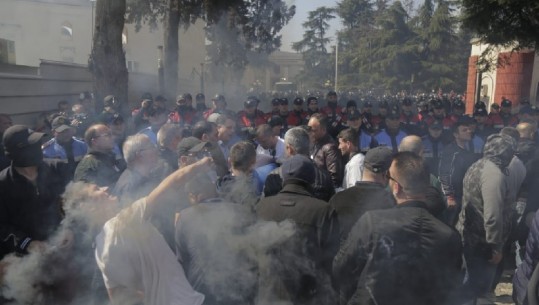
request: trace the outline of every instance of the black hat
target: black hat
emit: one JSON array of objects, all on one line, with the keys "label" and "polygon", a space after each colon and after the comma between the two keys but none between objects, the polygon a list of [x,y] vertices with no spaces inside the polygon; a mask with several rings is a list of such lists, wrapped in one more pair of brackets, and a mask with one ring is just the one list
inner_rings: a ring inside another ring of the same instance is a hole
[{"label": "black hat", "polygon": [[356,101],[352,100],[349,100],[346,105],[346,108],[351,107],[356,107],[357,109],[357,105]]},{"label": "black hat", "polygon": [[337,96],[337,93],[334,91],[329,91],[327,94],[327,96]]},{"label": "black hat", "polygon": [[443,129],[443,125],[441,121],[437,120],[433,121],[428,127],[430,129],[435,129],[439,130]]},{"label": "black hat", "polygon": [[111,107],[116,103],[114,95],[109,95],[105,97],[103,101],[105,107]]},{"label": "black hat", "polygon": [[280,99],[278,98],[274,98],[273,100],[272,98],[271,104],[274,106],[280,105]]},{"label": "black hat", "polygon": [[204,142],[197,138],[195,137],[191,136],[189,137],[184,138],[178,143],[177,150],[178,156],[184,156],[192,154],[195,154],[204,151],[204,149],[210,145],[209,142]]},{"label": "black hat", "polygon": [[79,99],[79,100],[92,99],[92,96],[90,92],[86,91],[81,93],[80,92]]},{"label": "black hat", "polygon": [[437,99],[433,101],[432,105],[434,109],[443,109],[444,107],[443,102],[441,100]]},{"label": "black hat", "polygon": [[254,99],[249,99],[244,102],[244,106],[247,108],[252,107],[256,107],[258,105],[258,101]]},{"label": "black hat", "polygon": [[411,106],[413,102],[412,101],[410,98],[404,98],[404,101],[403,99],[402,104],[407,106]]},{"label": "black hat", "polygon": [[279,116],[275,115],[276,116],[272,116],[268,121],[268,125],[271,127],[280,126],[284,125],[284,123],[283,119]]},{"label": "black hat", "polygon": [[13,125],[6,130],[3,135],[3,144],[7,152],[11,152],[12,153],[20,150],[21,149],[34,144],[39,143],[42,138],[45,134],[40,132],[35,132],[26,126],[22,125]]},{"label": "black hat", "polygon": [[197,95],[196,93],[195,99],[196,101],[200,101],[205,100],[205,95],[202,93],[198,93]]},{"label": "black hat", "polygon": [[160,108],[152,107],[148,110],[147,115],[150,116],[155,116],[163,114],[168,112],[168,110],[163,108]]},{"label": "black hat", "polygon": [[379,146],[368,150],[365,156],[364,164],[365,168],[366,168],[372,172],[377,173],[382,173],[387,171],[391,165],[392,160],[393,156],[393,150],[386,146]]},{"label": "black hat", "polygon": [[160,95],[158,95],[157,97],[156,95],[155,101],[162,102],[166,102],[167,100],[164,96]]},{"label": "black hat", "polygon": [[123,118],[119,113],[114,113],[116,114],[111,115],[105,123],[109,125],[118,125],[124,123],[124,119]]},{"label": "black hat", "polygon": [[153,100],[152,94],[148,92],[144,93],[143,93],[141,97],[141,100]]},{"label": "black hat", "polygon": [[476,122],[473,118],[467,115],[463,115],[458,118],[453,127],[454,128],[456,128],[460,126],[465,125],[475,124]]},{"label": "black hat", "polygon": [[510,107],[512,106],[512,102],[510,100],[506,99],[504,99],[503,101],[502,99],[501,106],[502,107]]},{"label": "black hat", "polygon": [[501,107],[496,103],[493,103],[491,106],[491,108],[498,109]]},{"label": "black hat", "polygon": [[356,120],[360,118],[361,117],[361,113],[357,110],[352,110],[348,115],[348,120]]},{"label": "black hat", "polygon": [[308,105],[309,104],[310,104],[311,101],[316,101],[318,104],[318,98],[313,96],[309,96],[306,101]]},{"label": "black hat", "polygon": [[278,101],[280,101],[280,105],[288,105],[289,103],[288,99],[286,98],[282,98]]},{"label": "black hat", "polygon": [[294,99],[293,104],[296,105],[301,105],[305,102],[304,101],[301,97],[298,97]]},{"label": "black hat", "polygon": [[285,161],[281,166],[281,171],[284,182],[291,180],[295,180],[303,182],[309,184],[313,184],[315,180],[315,166],[311,160],[307,157],[302,155],[296,154],[290,158]]},{"label": "black hat", "polygon": [[465,105],[463,101],[459,99],[460,100],[456,100],[454,103],[454,108],[461,109],[465,108]]},{"label": "black hat", "polygon": [[485,108],[478,108],[474,111],[473,115],[474,117],[481,116],[488,116],[488,114]]},{"label": "black hat", "polygon": [[396,107],[392,107],[388,112],[386,116],[386,118],[391,119],[400,119],[400,113],[398,107],[394,106]]},{"label": "black hat", "polygon": [[224,96],[220,94],[216,94],[212,99],[212,101],[226,102],[226,100]]},{"label": "black hat", "polygon": [[482,101],[478,101],[474,106],[475,109],[477,109],[481,108],[486,109],[486,104]]},{"label": "black hat", "polygon": [[61,116],[55,117],[51,124],[51,127],[53,131],[60,133],[66,130],[71,128],[71,126],[70,122],[67,117]]}]

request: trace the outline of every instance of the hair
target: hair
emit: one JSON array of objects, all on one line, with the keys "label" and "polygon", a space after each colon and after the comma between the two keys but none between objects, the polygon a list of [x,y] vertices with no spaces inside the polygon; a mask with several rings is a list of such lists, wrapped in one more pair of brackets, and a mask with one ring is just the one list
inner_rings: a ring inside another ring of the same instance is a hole
[{"label": "hair", "polygon": [[169,123],[165,123],[160,129],[157,134],[157,140],[160,147],[168,147],[173,138],[177,137],[178,136],[182,137],[183,133],[183,129],[180,125]]},{"label": "hair", "polygon": [[229,120],[234,120],[230,116],[225,114],[221,114],[217,119],[215,123],[219,126],[225,125],[226,121]]},{"label": "hair", "polygon": [[532,123],[524,122],[520,122],[516,127],[516,128],[520,135],[520,138],[532,139],[534,134],[536,130],[536,126]]},{"label": "hair", "polygon": [[273,135],[273,131],[271,126],[268,124],[263,124],[259,126],[258,126],[256,130],[256,136],[259,137],[266,137],[271,136]]},{"label": "hair", "polygon": [[205,121],[198,121],[192,128],[192,136],[193,136],[199,139],[202,139],[203,135],[206,134],[210,134],[215,125],[217,124]]},{"label": "hair", "polygon": [[235,144],[231,147],[230,152],[229,158],[230,158],[231,167],[240,171],[245,172],[249,171],[256,159],[256,150],[254,146],[251,142],[243,141]]},{"label": "hair", "polygon": [[410,135],[403,138],[399,146],[398,147],[398,151],[401,152],[411,152],[420,155],[423,149],[423,145],[422,141],[420,137],[414,135]]},{"label": "hair", "polygon": [[284,141],[286,145],[290,145],[295,152],[297,154],[309,156],[309,150],[310,144],[309,135],[306,130],[302,127],[293,127],[286,132],[284,137]]},{"label": "hair", "polygon": [[197,195],[201,194],[210,195],[216,196],[216,187],[209,177],[206,173],[202,173],[197,175],[192,179],[188,181],[185,185],[185,190],[187,190],[189,194]]},{"label": "hair", "polygon": [[318,113],[316,113],[311,116],[311,119],[314,119],[318,121],[320,125],[323,129],[327,129],[328,123],[328,119],[324,114]]},{"label": "hair", "polygon": [[132,166],[134,161],[136,160],[137,153],[141,152],[145,148],[153,144],[147,135],[143,134],[136,134],[128,137],[124,142],[122,151],[124,156],[124,158],[128,167]]},{"label": "hair", "polygon": [[518,130],[516,128],[512,127],[505,127],[500,130],[500,134],[509,136],[515,140],[517,143],[520,139],[520,134]]},{"label": "hair", "polygon": [[403,188],[405,193],[409,195],[423,195],[429,186],[430,178],[427,166],[423,158],[412,152],[405,151],[403,152],[398,152],[393,159],[392,164],[395,169],[397,178],[395,177],[398,182]]},{"label": "hair", "polygon": [[97,131],[98,127],[103,126],[107,127],[108,128],[105,124],[99,123],[98,124],[94,124],[89,127],[88,128],[85,132],[84,135],[84,140],[90,148],[92,145],[92,139],[94,139],[97,135]]},{"label": "hair", "polygon": [[338,139],[342,139],[345,141],[351,142],[355,147],[359,147],[359,136],[357,131],[352,128],[349,128],[345,129],[340,132],[339,133],[337,137]]}]

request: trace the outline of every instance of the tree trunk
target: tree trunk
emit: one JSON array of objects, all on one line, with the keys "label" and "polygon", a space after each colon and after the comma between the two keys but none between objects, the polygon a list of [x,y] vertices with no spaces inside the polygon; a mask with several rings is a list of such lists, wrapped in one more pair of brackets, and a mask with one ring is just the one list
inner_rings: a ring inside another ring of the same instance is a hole
[{"label": "tree trunk", "polygon": [[165,62],[164,66],[165,90],[165,94],[168,99],[175,101],[177,92],[178,78],[178,63],[179,41],[178,35],[179,27],[179,6],[177,0],[168,0],[168,9],[165,15],[164,26],[164,52]]},{"label": "tree trunk", "polygon": [[91,64],[91,68],[93,76],[95,99],[96,103],[97,113],[102,112],[103,100],[104,97],[111,94],[115,96],[116,100],[120,102],[120,112],[127,112],[128,108],[128,73],[126,65],[126,61],[122,43],[122,36],[124,25],[126,9],[126,0],[97,0],[96,5],[95,26]]}]

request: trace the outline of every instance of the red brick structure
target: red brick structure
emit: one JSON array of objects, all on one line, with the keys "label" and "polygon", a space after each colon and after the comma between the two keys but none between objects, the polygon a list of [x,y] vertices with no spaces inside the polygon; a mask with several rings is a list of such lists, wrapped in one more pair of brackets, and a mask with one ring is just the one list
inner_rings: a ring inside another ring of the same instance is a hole
[{"label": "red brick structure", "polygon": [[466,113],[472,113],[475,101],[476,93],[477,68],[476,67],[479,56],[474,55],[469,57],[468,72],[467,82],[466,101]]}]

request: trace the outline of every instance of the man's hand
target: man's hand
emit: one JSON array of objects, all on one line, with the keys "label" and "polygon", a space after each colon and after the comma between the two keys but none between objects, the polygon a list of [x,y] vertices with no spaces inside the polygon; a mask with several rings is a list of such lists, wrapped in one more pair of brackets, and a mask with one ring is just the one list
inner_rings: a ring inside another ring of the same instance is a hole
[{"label": "man's hand", "polygon": [[500,252],[496,250],[493,250],[492,252],[492,256],[489,262],[496,265],[500,263],[503,257],[503,254]]}]

